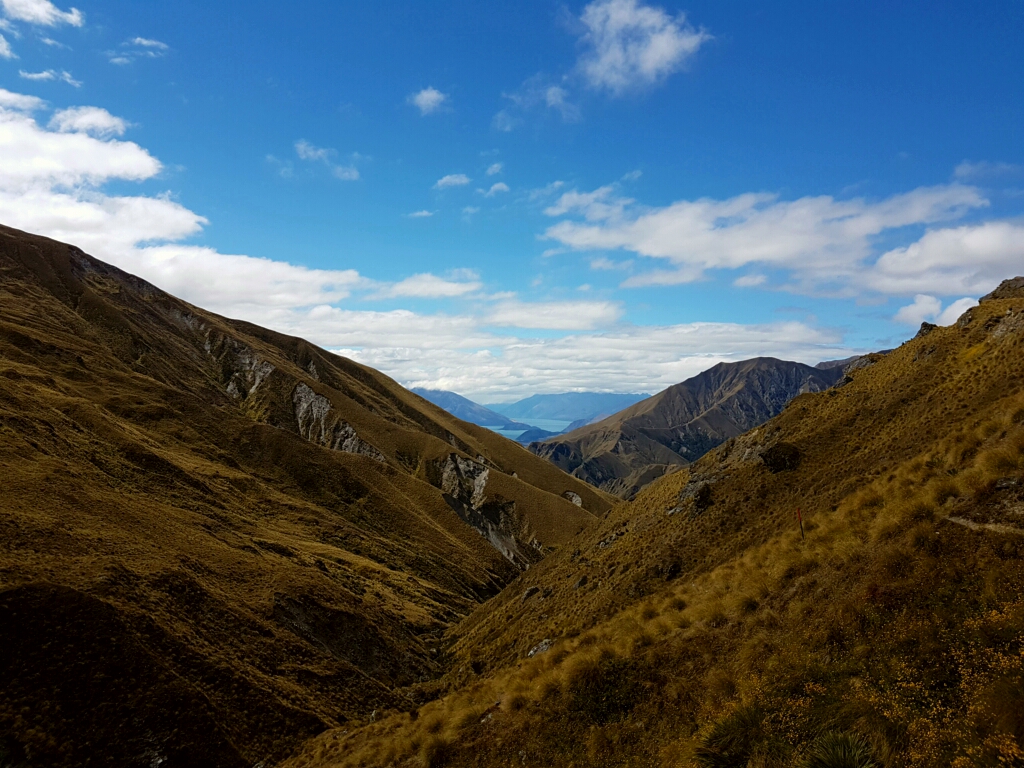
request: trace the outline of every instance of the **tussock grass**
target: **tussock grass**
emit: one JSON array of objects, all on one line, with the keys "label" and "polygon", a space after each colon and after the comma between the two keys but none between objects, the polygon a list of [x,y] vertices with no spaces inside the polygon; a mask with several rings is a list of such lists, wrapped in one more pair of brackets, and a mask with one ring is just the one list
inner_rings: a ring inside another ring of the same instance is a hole
[{"label": "tussock grass", "polygon": [[[506,765],[510,756],[549,766],[708,766],[904,768],[1022,764],[1024,750],[1024,536],[983,527],[1010,524],[1023,497],[1024,397],[997,376],[1020,368],[1020,359],[986,343],[963,341],[949,328],[927,337],[947,344],[946,357],[969,362],[1002,361],[983,375],[941,373],[977,405],[940,415],[926,410],[931,437],[915,438],[915,450],[878,447],[884,439],[865,428],[847,432],[843,450],[817,474],[812,456],[785,485],[733,459],[706,458],[695,470],[714,471],[716,459],[725,467],[716,505],[759,525],[736,526],[712,509],[691,521],[661,523],[660,535],[636,546],[631,574],[654,573],[570,592],[563,606],[598,606],[596,594],[616,607],[598,620],[573,622],[549,652],[512,661],[472,688],[500,705],[480,717],[467,687],[425,707],[418,723],[399,722],[400,732],[415,731],[430,711],[441,714],[444,735],[454,747],[451,766]],[[348,748],[293,761],[290,766],[414,765],[419,753],[411,749],[383,760],[374,752],[385,737],[383,724],[353,733]],[[679,473],[645,490],[636,502],[613,509],[604,530],[626,524],[634,531],[672,506],[688,473]],[[812,399],[801,417],[799,400],[779,422],[830,429],[828,418],[848,420],[870,408],[868,401],[842,411],[840,398],[859,398],[856,391]],[[903,400],[912,346],[887,369],[884,362],[867,371],[876,390]],[[529,578],[555,586],[587,568],[586,538],[579,558],[541,564]],[[692,561],[682,578],[665,582],[650,566],[666,540]],[[700,548],[669,537],[677,523],[689,536],[702,536]],[[501,603],[489,616],[502,617],[524,632],[532,624],[501,610]],[[806,508],[803,538],[791,512],[798,502]],[[616,602],[614,590],[636,589],[633,599]],[[900,410],[878,416],[878,424],[900,421]],[[860,468],[842,470],[851,455],[862,456]],[[942,405],[925,387],[915,397]],[[741,543],[730,549],[719,543],[731,536]],[[621,572],[625,549],[615,558]]]}]

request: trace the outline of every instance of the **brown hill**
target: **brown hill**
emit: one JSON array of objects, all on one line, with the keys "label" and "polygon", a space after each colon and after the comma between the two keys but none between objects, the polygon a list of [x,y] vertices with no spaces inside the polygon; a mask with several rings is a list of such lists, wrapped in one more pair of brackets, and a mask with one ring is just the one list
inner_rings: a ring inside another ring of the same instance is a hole
[{"label": "brown hill", "polygon": [[270,765],[305,737],[384,707],[408,707],[445,668],[438,642],[446,629],[529,566],[585,529],[611,506],[604,495],[488,430],[459,421],[379,373],[297,339],[204,312],[67,245],[0,227],[0,765],[237,766]]},{"label": "brown hill", "polygon": [[845,386],[798,397],[777,418],[713,450],[688,468],[654,482],[568,546],[526,573],[449,634],[461,662],[449,675],[449,694],[419,710],[310,740],[287,768],[322,766],[718,766],[902,768],[1020,764],[1024,747],[1024,293],[1019,284],[1008,283],[949,328],[925,327],[915,339],[853,372]]},{"label": "brown hill", "polygon": [[757,358],[737,363],[721,363],[698,375],[601,421],[551,439],[531,444],[529,449],[564,470],[596,487],[624,498],[631,498],[645,485],[667,473],[694,461],[711,449],[777,415],[790,400],[800,394],[827,389],[843,377],[842,367],[818,369],[798,363],[768,358]]}]

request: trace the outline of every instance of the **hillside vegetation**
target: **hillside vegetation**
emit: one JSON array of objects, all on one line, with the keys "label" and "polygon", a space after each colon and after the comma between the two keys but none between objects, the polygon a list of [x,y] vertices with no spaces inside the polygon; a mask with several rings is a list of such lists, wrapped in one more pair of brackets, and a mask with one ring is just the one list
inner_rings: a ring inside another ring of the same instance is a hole
[{"label": "hillside vegetation", "polygon": [[444,696],[412,712],[393,711],[380,721],[329,731],[306,744],[285,766],[695,766],[824,767],[1011,766],[1024,761],[1024,279],[999,289],[949,328],[924,327],[918,337],[857,371],[840,387],[796,398],[777,418],[713,450],[691,466],[653,483],[567,546],[527,572],[447,634],[456,662]]},{"label": "hillside vegetation", "polygon": [[274,763],[304,738],[383,708],[410,708],[434,695],[431,683],[448,668],[439,646],[444,632],[532,564],[594,524],[612,505],[603,494],[488,430],[459,421],[377,372],[294,338],[204,312],[67,245],[0,227],[0,710],[0,766],[248,766]]},{"label": "hillside vegetation", "polygon": [[843,377],[843,368],[814,368],[799,363],[767,358],[757,358],[736,363],[720,363],[704,372],[598,422],[530,445],[530,450],[569,473],[621,498],[631,498],[646,484],[703,456],[707,451],[777,415],[790,400],[800,394],[825,390]]}]

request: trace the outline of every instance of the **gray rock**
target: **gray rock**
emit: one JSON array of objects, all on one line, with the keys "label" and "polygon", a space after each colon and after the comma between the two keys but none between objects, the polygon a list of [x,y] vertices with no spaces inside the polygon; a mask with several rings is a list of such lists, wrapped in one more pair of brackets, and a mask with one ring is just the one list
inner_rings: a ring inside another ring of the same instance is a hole
[{"label": "gray rock", "polygon": [[553,641],[550,639],[544,639],[528,652],[527,656],[531,658],[547,651],[552,647]]},{"label": "gray rock", "polygon": [[535,595],[541,590],[536,586],[531,586],[525,590],[522,596],[522,602],[526,602],[530,598]]}]

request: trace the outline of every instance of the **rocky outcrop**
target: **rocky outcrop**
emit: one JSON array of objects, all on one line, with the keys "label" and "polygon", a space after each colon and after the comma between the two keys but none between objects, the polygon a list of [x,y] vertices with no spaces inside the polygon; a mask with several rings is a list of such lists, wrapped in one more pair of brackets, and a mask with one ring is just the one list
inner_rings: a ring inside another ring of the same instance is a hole
[{"label": "rocky outcrop", "polygon": [[1017,277],[1005,280],[994,290],[983,297],[978,301],[983,302],[991,300],[1010,299],[1024,298],[1024,276]]},{"label": "rocky outcrop", "polygon": [[539,548],[530,544],[534,539],[525,528],[523,521],[517,513],[516,502],[497,496],[487,496],[487,488],[491,469],[483,464],[457,454],[451,454],[440,467],[440,488],[446,501],[462,520],[473,527],[483,536],[510,562],[518,568],[525,570],[541,559],[542,554]]},{"label": "rocky outcrop", "polygon": [[299,432],[305,439],[333,450],[365,456],[386,464],[386,458],[379,450],[359,437],[353,427],[345,421],[332,417],[332,403],[325,397],[318,394],[307,385],[300,382],[293,391],[292,398]]}]

